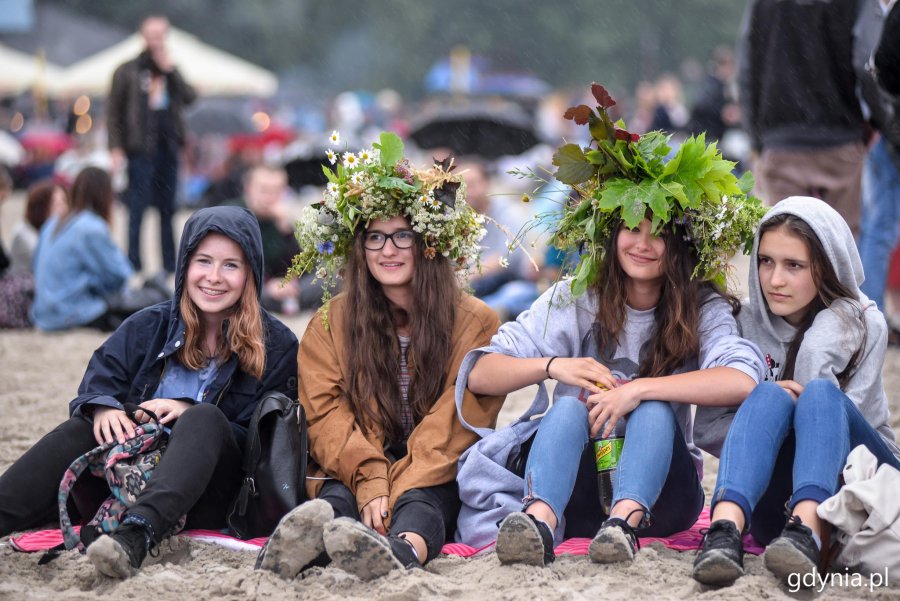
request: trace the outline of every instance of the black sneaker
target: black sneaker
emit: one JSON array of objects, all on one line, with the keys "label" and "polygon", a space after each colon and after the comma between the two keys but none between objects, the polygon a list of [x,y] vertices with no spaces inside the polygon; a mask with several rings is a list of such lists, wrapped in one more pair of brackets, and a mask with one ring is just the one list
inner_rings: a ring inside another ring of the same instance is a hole
[{"label": "black sneaker", "polygon": [[[793,574],[816,574],[820,556],[820,552],[813,537],[812,531],[808,526],[804,525],[798,516],[792,516],[779,537],[774,540],[767,548],[764,555],[764,561],[766,568],[780,579],[783,583],[787,583],[789,578]],[[800,582],[808,581],[801,577]]]},{"label": "black sneaker", "polygon": [[88,558],[99,572],[109,577],[123,579],[133,575],[139,569],[147,554],[150,546],[151,538],[149,533],[145,527],[136,523],[122,523],[113,534],[100,536],[87,549]]},{"label": "black sneaker", "polygon": [[555,561],[555,554],[553,546],[553,534],[548,525],[528,514],[521,512],[515,512],[508,515],[500,524],[495,549],[498,558],[501,564],[514,564],[518,563],[530,565],[544,566]]},{"label": "black sneaker", "polygon": [[693,566],[692,576],[697,581],[707,585],[726,586],[733,584],[736,579],[743,575],[743,547],[741,535],[734,523],[729,520],[715,520],[705,534],[700,552],[695,559]]},{"label": "black sneaker", "polygon": [[632,561],[639,546],[638,539],[634,529],[630,526],[626,520],[618,517],[613,517],[604,521],[589,546],[589,554],[592,561],[603,564]]}]

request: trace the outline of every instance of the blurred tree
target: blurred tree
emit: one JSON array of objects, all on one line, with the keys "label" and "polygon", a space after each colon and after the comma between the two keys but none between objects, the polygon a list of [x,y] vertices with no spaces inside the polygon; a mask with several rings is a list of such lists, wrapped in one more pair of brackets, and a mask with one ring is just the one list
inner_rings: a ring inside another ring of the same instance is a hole
[{"label": "blurred tree", "polygon": [[282,71],[301,66],[317,77],[313,83],[325,95],[342,89],[394,87],[406,95],[420,95],[423,79],[430,66],[459,43],[468,46],[474,54],[489,56],[499,68],[532,72],[555,86],[580,86],[594,79],[613,87],[630,89],[641,79],[652,78],[664,71],[676,71],[688,56],[704,62],[713,46],[734,43],[744,3],[715,0],[605,0],[573,0],[555,3],[536,0],[457,0],[439,3],[416,0],[334,0],[324,1],[294,0],[190,0],[156,0],[153,4],[110,0],[42,0],[61,4],[135,29],[143,16],[151,11],[169,15],[174,24],[215,45],[269,68]]}]

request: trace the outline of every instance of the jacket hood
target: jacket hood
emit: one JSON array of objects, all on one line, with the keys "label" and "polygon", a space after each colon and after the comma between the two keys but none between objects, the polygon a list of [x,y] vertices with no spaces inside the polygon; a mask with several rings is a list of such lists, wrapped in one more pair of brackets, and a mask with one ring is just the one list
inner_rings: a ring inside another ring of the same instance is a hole
[{"label": "jacket hood", "polygon": [[750,309],[754,319],[768,330],[770,334],[783,343],[791,342],[797,330],[783,319],[770,312],[761,288],[758,275],[758,251],[762,226],[777,216],[783,214],[789,214],[799,218],[809,225],[820,241],[831,265],[841,283],[851,291],[864,308],[875,305],[859,290],[864,278],[863,268],[853,235],[844,218],[834,209],[823,201],[812,197],[792,196],[777,203],[761,220],[755,236],[751,259],[748,282]]},{"label": "jacket hood", "polygon": [[251,269],[255,280],[257,296],[262,295],[263,251],[260,229],[256,217],[246,208],[227,206],[199,209],[186,222],[180,242],[175,278],[175,291],[173,309],[177,311],[178,301],[181,296],[188,258],[204,237],[210,233],[218,233],[224,235],[234,241],[240,246]]}]

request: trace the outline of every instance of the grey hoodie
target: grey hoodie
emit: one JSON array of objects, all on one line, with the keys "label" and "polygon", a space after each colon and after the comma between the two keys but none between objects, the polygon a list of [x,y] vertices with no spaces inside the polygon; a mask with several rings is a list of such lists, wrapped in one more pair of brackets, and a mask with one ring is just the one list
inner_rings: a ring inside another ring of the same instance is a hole
[{"label": "grey hoodie", "polygon": [[[792,214],[804,220],[817,235],[838,278],[856,297],[856,301],[840,300],[818,313],[805,335],[797,355],[793,379],[802,385],[816,379],[825,379],[838,385],[837,375],[845,369],[851,356],[863,342],[863,332],[853,324],[858,324],[858,313],[861,309],[866,327],[865,344],[852,377],[842,390],[856,405],[869,424],[882,436],[895,455],[900,456],[900,449],[894,444],[895,436],[889,422],[888,404],[883,385],[882,374],[887,338],[887,326],[881,311],[858,289],[864,278],[862,265],[851,231],[839,213],[822,201],[808,197],[790,197],[775,205],[761,221],[761,225],[781,214]],[[752,253],[748,283],[749,295],[737,319],[743,335],[757,345],[766,356],[767,367],[766,380],[773,381],[783,379],[780,374],[790,343],[798,330],[782,318],[770,312],[761,288],[758,275],[758,261],[759,231],[757,231]],[[698,408],[694,432],[695,444],[718,457],[735,409]]]}]

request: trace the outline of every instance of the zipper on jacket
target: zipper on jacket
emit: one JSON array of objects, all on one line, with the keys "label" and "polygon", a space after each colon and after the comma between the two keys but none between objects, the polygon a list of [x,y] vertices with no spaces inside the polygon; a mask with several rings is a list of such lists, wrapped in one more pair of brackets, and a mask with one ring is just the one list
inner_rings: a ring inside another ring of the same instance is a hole
[{"label": "zipper on jacket", "polygon": [[218,406],[221,400],[225,393],[229,388],[232,382],[232,378],[230,376],[225,385],[220,392],[214,404],[216,406]]}]

